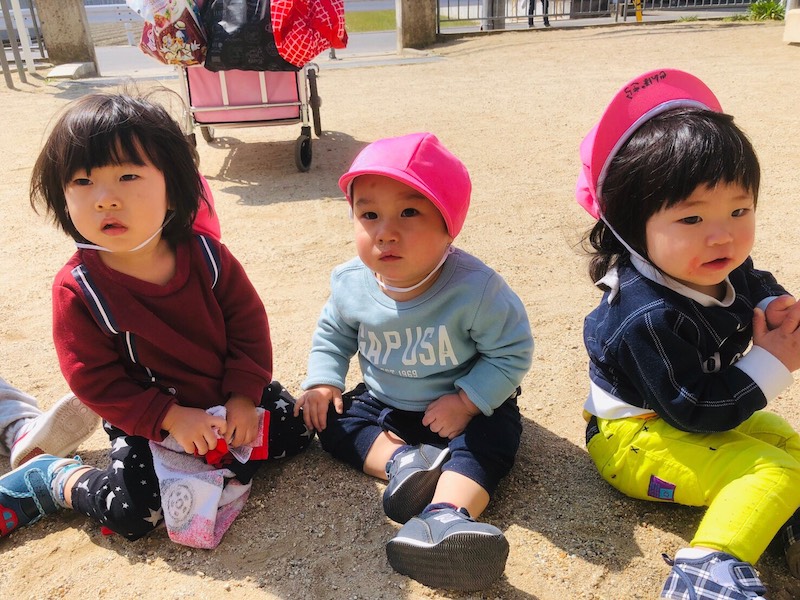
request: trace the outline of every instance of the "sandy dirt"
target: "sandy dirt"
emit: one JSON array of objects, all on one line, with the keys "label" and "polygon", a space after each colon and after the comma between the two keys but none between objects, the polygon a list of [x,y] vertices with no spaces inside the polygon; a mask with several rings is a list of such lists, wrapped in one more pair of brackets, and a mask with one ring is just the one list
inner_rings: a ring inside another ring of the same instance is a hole
[{"label": "sandy dirt", "polygon": [[[582,320],[601,297],[590,283],[579,240],[592,221],[573,201],[579,143],[617,87],[642,71],[667,66],[686,69],[705,80],[752,138],[764,166],[755,264],[772,270],[787,288],[800,294],[800,263],[795,245],[800,218],[797,208],[797,158],[800,154],[799,82],[800,47],[782,43],[783,24],[688,23],[522,32],[458,40],[431,49],[437,61],[322,71],[319,81],[324,135],[314,141],[312,170],[302,175],[294,166],[294,142],[300,126],[217,130],[218,142],[198,145],[203,170],[213,189],[226,243],[244,265],[270,313],[275,358],[275,377],[296,393],[303,378],[312,329],[327,295],[330,269],[355,254],[347,208],[335,181],[362,147],[377,138],[423,130],[432,131],[469,166],[474,184],[473,205],[457,245],[476,255],[502,274],[526,303],[536,341],[534,366],[522,384],[523,441],[517,464],[483,517],[504,530],[512,546],[504,578],[480,595],[430,589],[391,571],[383,546],[398,528],[383,515],[380,502],[382,484],[331,460],[315,442],[306,454],[258,474],[249,503],[216,551],[202,551],[172,544],[163,529],[136,543],[101,535],[98,525],[67,510],[1,540],[0,598],[190,598],[405,599],[486,598],[542,600],[655,599],[668,570],[660,556],[686,546],[702,514],[700,510],[629,500],[601,481],[584,449],[581,406],[587,392],[586,357],[582,342]],[[97,82],[49,83],[39,78],[13,92],[0,86],[3,176],[0,180],[2,275],[0,366],[4,378],[37,396],[46,408],[66,390],[51,341],[50,288],[52,277],[74,251],[70,241],[28,207],[27,189],[30,170],[52,115],[69,101],[94,89],[111,89]],[[780,553],[768,552],[757,565],[773,600],[800,598],[800,584],[789,576]],[[800,428],[800,387],[796,384],[769,406]],[[85,463],[106,465],[108,443],[100,429],[79,449]],[[162,83],[177,89],[177,78]]]}]

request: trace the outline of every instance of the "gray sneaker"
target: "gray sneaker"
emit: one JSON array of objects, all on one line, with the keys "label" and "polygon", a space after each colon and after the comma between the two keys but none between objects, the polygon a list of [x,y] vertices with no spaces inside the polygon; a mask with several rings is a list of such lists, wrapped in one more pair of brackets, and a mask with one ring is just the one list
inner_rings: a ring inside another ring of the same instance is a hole
[{"label": "gray sneaker", "polygon": [[71,456],[79,446],[84,441],[95,431],[102,419],[86,406],[73,394],[69,393],[57,401],[49,410],[26,423],[17,434],[17,436],[10,449],[10,462],[12,468],[16,468],[37,455],[46,454],[61,457]]},{"label": "gray sneaker", "polygon": [[715,552],[700,558],[694,559],[681,559],[677,558],[673,561],[664,554],[664,560],[673,567],[659,597],[675,600],[763,600],[766,589],[760,580],[754,567],[749,563],[740,561],[728,554],[721,552]]},{"label": "gray sneaker", "polygon": [[395,522],[405,523],[414,516],[420,514],[432,499],[440,476],[443,464],[449,455],[449,447],[441,448],[424,443],[399,453],[387,462],[386,469],[388,484],[383,495],[383,507],[386,515]]},{"label": "gray sneaker", "polygon": [[491,525],[474,521],[464,508],[457,510],[445,504],[437,504],[408,521],[386,545],[388,561],[394,570],[410,577],[429,587],[466,591],[484,590],[502,576],[509,551],[508,543],[501,530]]}]

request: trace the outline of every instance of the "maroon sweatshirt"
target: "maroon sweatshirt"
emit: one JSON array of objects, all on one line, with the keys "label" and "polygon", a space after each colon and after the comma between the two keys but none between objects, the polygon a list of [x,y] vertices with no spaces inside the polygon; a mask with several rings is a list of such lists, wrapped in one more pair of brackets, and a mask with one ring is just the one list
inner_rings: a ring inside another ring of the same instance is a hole
[{"label": "maroon sweatshirt", "polygon": [[96,250],[79,250],[56,276],[53,286],[54,341],[61,369],[72,391],[101,417],[129,434],[160,441],[167,435],[160,426],[171,404],[204,409],[225,403],[231,394],[242,394],[259,404],[264,388],[271,382],[272,356],[268,323],[264,306],[239,262],[223,244],[199,236],[177,247],[176,274],[164,287],[137,279],[105,267]]}]

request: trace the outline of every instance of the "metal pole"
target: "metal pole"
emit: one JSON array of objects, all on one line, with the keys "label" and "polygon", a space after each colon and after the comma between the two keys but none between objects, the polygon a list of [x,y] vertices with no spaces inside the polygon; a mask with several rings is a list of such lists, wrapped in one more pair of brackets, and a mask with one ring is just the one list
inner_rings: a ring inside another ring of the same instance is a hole
[{"label": "metal pole", "polygon": [[482,2],[483,14],[485,22],[485,30],[494,30],[493,7],[493,0],[483,0]]},{"label": "metal pole", "polygon": [[[10,0],[14,14],[17,29],[19,33],[19,38],[21,42],[23,54],[28,70],[31,74],[35,74],[36,70],[33,56],[31,50],[31,42],[28,31],[22,11],[19,0]],[[33,12],[32,5],[29,13]]]},{"label": "metal pole", "polygon": [[[5,48],[3,47],[0,53],[0,64],[2,68],[7,87],[11,89],[15,89],[13,84],[13,80],[10,74],[10,68],[6,56]],[[9,37],[10,40],[10,34]]]},{"label": "metal pole", "polygon": [[[11,48],[18,74],[22,83],[27,83],[27,81],[17,45],[17,34],[12,23],[11,17],[6,0],[0,0],[0,7],[2,7],[2,11],[10,43]],[[5,49],[3,49],[3,53],[5,53]]]},{"label": "metal pole", "polygon": [[404,41],[403,20],[403,0],[395,0],[396,26],[396,52],[399,56],[403,54]]},{"label": "metal pole", "polygon": [[43,41],[38,20],[38,16],[37,12],[35,8],[35,1],[31,0],[30,5],[32,22],[35,35],[37,41],[37,45],[41,57],[44,58],[46,57]]}]

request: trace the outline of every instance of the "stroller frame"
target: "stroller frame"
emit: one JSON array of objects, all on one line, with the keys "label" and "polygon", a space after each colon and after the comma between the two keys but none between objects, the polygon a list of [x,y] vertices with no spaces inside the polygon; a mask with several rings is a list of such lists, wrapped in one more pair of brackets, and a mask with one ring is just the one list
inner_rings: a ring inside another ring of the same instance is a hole
[{"label": "stroller frame", "polygon": [[[300,172],[307,172],[310,168],[312,157],[311,130],[319,138],[322,133],[320,114],[321,101],[317,88],[318,64],[308,63],[297,71],[208,71],[202,66],[181,67],[182,92],[188,112],[189,136],[192,143],[196,145],[194,128],[198,126],[205,141],[211,143],[215,138],[215,129],[301,124],[301,131],[295,145],[295,164]],[[294,86],[290,86],[290,77],[294,77]]]}]

